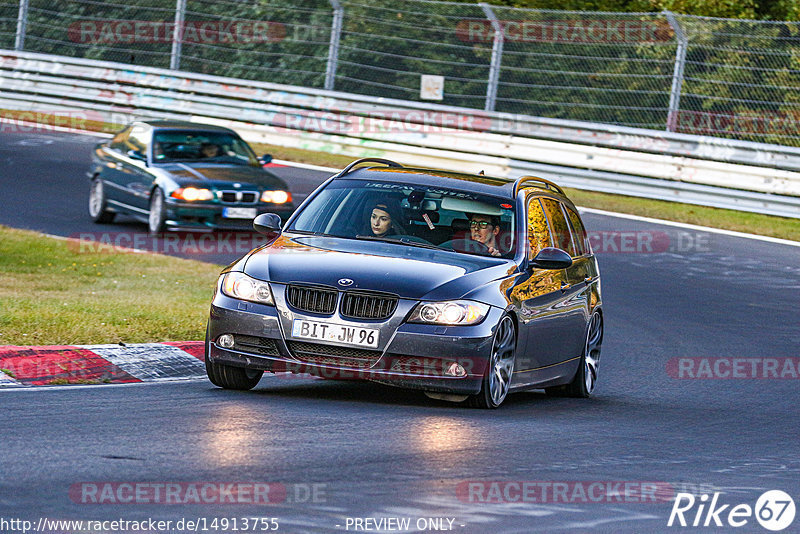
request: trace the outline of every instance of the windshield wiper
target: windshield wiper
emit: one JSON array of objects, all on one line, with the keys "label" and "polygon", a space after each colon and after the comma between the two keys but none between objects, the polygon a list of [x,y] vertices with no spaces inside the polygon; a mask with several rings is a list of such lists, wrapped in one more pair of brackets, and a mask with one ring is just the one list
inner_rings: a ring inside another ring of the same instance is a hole
[{"label": "windshield wiper", "polygon": [[284,230],[287,232],[300,234],[304,235],[319,236],[329,236],[329,234],[326,234],[322,232],[318,232],[303,230],[289,229]]},{"label": "windshield wiper", "polygon": [[438,246],[431,244],[414,241],[408,238],[394,238],[374,236],[360,235],[355,235],[356,239],[386,242],[403,244],[417,247],[441,250]]}]

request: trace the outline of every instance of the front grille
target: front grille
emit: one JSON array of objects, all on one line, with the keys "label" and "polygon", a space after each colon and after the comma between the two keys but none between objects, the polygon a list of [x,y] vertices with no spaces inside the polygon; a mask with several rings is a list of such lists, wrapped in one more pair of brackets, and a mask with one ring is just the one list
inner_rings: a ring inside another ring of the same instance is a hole
[{"label": "front grille", "polygon": [[345,317],[359,319],[387,319],[393,315],[398,303],[398,297],[390,294],[351,292],[351,291],[344,294],[340,308],[341,315]]},{"label": "front grille", "polygon": [[289,349],[298,360],[308,363],[365,369],[373,366],[379,360],[381,355],[380,351],[369,350],[313,343],[293,341],[287,341]]},{"label": "front grille", "polygon": [[338,292],[335,288],[316,287],[308,286],[299,286],[289,284],[286,289],[286,298],[288,303],[293,307],[299,310],[318,314],[331,315],[335,311]]},{"label": "front grille", "polygon": [[231,203],[252,203],[256,202],[258,194],[254,192],[238,191],[221,191],[221,198],[222,202]]},{"label": "front grille", "polygon": [[241,335],[233,335],[234,339],[234,350],[269,356],[280,356],[275,339]]}]

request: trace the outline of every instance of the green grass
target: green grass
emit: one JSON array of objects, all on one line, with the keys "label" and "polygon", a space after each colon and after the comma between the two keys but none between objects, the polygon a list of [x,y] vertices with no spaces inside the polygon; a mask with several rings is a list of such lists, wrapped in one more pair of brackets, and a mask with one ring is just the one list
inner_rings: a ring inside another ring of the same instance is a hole
[{"label": "green grass", "polygon": [[41,345],[62,344],[127,343],[196,340],[203,339],[214,284],[221,268],[216,265],[152,254],[80,252],[66,241],[54,239],[33,232],[0,227],[0,345]]}]

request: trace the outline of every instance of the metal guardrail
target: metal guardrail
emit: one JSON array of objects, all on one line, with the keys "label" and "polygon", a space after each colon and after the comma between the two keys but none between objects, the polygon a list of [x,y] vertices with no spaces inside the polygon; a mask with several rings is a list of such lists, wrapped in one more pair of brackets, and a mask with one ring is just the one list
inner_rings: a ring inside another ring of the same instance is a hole
[{"label": "metal guardrail", "polygon": [[182,118],[234,126],[246,139],[293,147],[322,150],[355,156],[391,157],[424,165],[513,177],[533,172],[574,187],[800,218],[800,171],[800,149],[796,148],[598,124],[558,120],[364,96],[106,62],[0,50],[0,108],[68,113],[78,110],[99,114],[105,122],[124,122],[136,117]]}]

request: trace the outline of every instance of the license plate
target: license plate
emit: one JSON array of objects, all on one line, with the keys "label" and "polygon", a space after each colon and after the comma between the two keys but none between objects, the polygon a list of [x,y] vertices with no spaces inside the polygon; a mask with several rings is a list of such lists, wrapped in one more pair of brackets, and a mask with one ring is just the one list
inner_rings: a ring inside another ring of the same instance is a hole
[{"label": "license plate", "polygon": [[257,214],[256,208],[228,207],[224,207],[222,213],[223,217],[228,218],[251,219],[255,218]]},{"label": "license plate", "polygon": [[377,348],[378,344],[379,332],[377,329],[370,329],[336,324],[332,323],[303,320],[294,320],[292,326],[292,337],[318,340],[323,341],[330,341],[371,348]]}]

